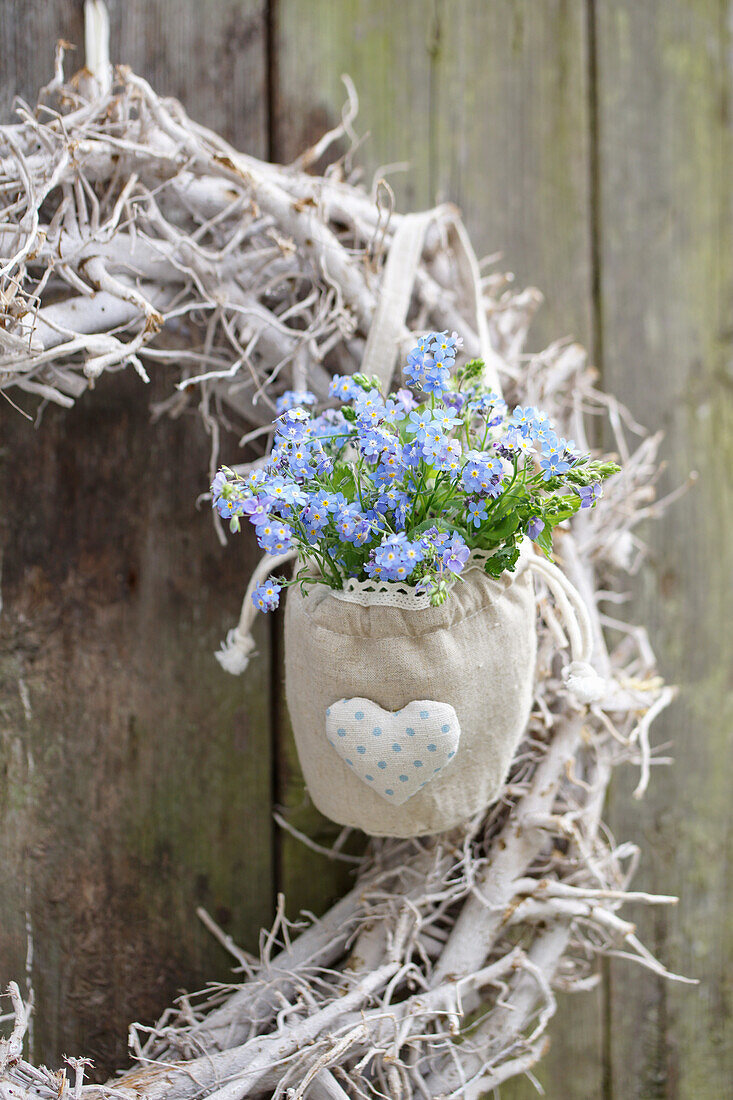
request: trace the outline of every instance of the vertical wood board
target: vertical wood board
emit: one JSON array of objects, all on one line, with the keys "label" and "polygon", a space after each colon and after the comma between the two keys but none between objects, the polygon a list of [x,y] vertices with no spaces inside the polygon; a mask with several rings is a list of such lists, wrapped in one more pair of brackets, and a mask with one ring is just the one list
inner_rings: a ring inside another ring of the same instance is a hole
[{"label": "vertical wood board", "polygon": [[662,454],[668,464],[664,489],[681,483],[692,468],[700,473],[696,488],[660,522],[649,526],[650,562],[634,585],[633,620],[647,623],[665,678],[680,685],[680,699],[655,726],[654,743],[671,742],[674,768],[653,770],[651,789],[641,804],[631,798],[629,778],[614,784],[611,821],[621,839],[638,837],[643,851],[638,887],[681,894],[680,909],[638,913],[641,935],[670,968],[701,979],[698,990],[672,985],[620,962],[612,967],[612,1064],[614,1097],[668,1097],[703,1100],[727,1094],[733,1074],[733,1033],[730,1004],[733,932],[729,870],[725,866],[731,838],[731,730],[733,726],[733,587],[733,397],[731,367],[733,260],[731,233],[730,37],[728,3],[711,0],[635,3],[597,3],[601,298],[604,385],[623,399],[642,423],[667,432]]},{"label": "vertical wood board", "polygon": [[[148,389],[134,374],[103,380],[69,412],[49,408],[37,430],[4,402],[0,407],[0,547],[3,555],[0,672],[0,864],[11,871],[0,895],[0,986],[24,974],[29,939],[35,950],[30,976],[37,997],[33,1057],[56,1065],[64,1053],[92,1055],[101,1077],[127,1060],[127,1028],[133,1018],[149,1022],[182,990],[229,977],[231,960],[197,921],[195,910],[201,904],[241,943],[255,949],[260,928],[270,922],[275,891],[271,810],[272,762],[267,624],[258,624],[259,664],[240,680],[222,673],[212,654],[233,621],[258,549],[248,534],[220,548],[206,506],[197,511],[196,498],[206,489],[210,443],[193,408],[178,421],[150,422],[149,402],[170,392],[170,379],[159,366]],[[113,2],[110,6],[112,60],[128,62],[160,90],[180,97],[192,115],[259,156],[266,150],[265,19],[261,0],[211,2],[206,5],[167,3]],[[51,76],[55,41],[63,37],[79,47],[67,55],[67,75],[84,62],[82,3],[5,0],[0,6],[0,50],[3,66],[0,108],[8,120],[14,94],[34,105],[36,92]]]}]

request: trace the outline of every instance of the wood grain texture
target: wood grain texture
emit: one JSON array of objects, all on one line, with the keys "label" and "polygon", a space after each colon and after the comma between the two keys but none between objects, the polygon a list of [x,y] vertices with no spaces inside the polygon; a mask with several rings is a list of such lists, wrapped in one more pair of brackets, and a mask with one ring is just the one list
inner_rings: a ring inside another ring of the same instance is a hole
[{"label": "wood grain texture", "polygon": [[[195,918],[201,904],[241,943],[255,949],[260,928],[271,921],[275,885],[271,807],[272,766],[268,630],[260,623],[258,664],[241,680],[225,675],[212,655],[232,622],[258,551],[248,536],[220,549],[206,507],[197,512],[194,501],[206,487],[209,443],[194,413],[151,425],[148,402],[168,391],[162,378],[147,389],[133,376],[104,380],[69,413],[49,410],[37,432],[5,403],[0,410],[2,481],[0,508],[3,596],[0,708],[0,854],[13,873],[0,892],[0,986],[24,974],[28,921],[35,947],[32,977],[37,997],[34,1057],[58,1065],[62,1053],[92,1055],[100,1077],[126,1060],[126,1031],[131,1019],[152,1020],[182,988],[192,989],[229,975],[231,961]],[[180,97],[192,115],[259,156],[267,150],[264,4],[258,0],[209,0],[204,15],[197,4],[110,2],[112,60],[129,62],[159,89]],[[67,73],[83,63],[82,2],[7,0],[0,4],[1,108],[6,119],[16,93],[33,103],[37,88],[51,77],[55,39],[63,37],[80,45],[67,61]]]},{"label": "wood grain texture", "polygon": [[733,587],[733,396],[731,366],[733,255],[731,235],[730,4],[716,0],[667,0],[642,4],[602,0],[597,4],[600,252],[605,386],[625,400],[642,423],[666,431],[667,488],[681,482],[695,468],[700,480],[688,497],[648,531],[652,557],[634,589],[634,619],[647,622],[666,678],[681,685],[680,699],[655,727],[655,743],[671,741],[675,767],[655,771],[650,791],[641,805],[630,798],[628,782],[614,786],[612,822],[621,838],[638,837],[645,851],[638,886],[680,893],[679,910],[638,915],[642,935],[670,967],[701,979],[698,991],[672,986],[620,963],[613,966],[611,1032],[613,1097],[703,1100],[728,1094],[733,1076],[733,1033],[730,1000],[733,953],[729,856],[731,835],[731,730],[733,726]]},{"label": "wood grain texture", "polygon": [[209,444],[195,415],[151,425],[148,410],[149,391],[132,375],[104,380],[72,411],[49,410],[38,431],[7,406],[1,410],[2,468],[0,536],[3,554],[0,747],[0,862],[13,868],[9,891],[0,890],[0,985],[24,973],[27,912],[35,953],[32,977],[38,1003],[34,1056],[53,1064],[64,1053],[88,1053],[102,1073],[125,1061],[127,1024],[155,1017],[182,988],[195,989],[211,978],[226,979],[231,962],[195,918],[201,904],[241,943],[256,948],[259,929],[271,919],[273,890],[268,695],[260,686],[268,674],[266,630],[260,633],[260,666],[242,679],[224,676],[213,658],[257,552],[249,542],[221,549],[206,508],[197,511],[194,500],[204,487]]},{"label": "wood grain texture", "polygon": [[[106,0],[110,18],[110,57],[113,64],[126,63],[152,83],[159,93],[178,97],[197,121],[213,128],[244,151],[263,157],[267,149],[267,100],[266,87],[265,0],[206,0],[206,5],[185,0]],[[4,0],[0,5],[0,45],[3,61],[0,88],[0,117],[9,118],[16,94],[34,106],[36,93],[52,76],[55,43],[62,38],[76,47],[67,54],[66,70],[69,74],[84,64],[83,0]]]},{"label": "wood grain texture", "polygon": [[291,159],[338,119],[345,94],[339,74],[350,74],[361,99],[356,131],[370,136],[359,153],[369,181],[380,165],[407,161],[407,168],[387,176],[402,209],[423,207],[445,198],[460,204],[480,255],[501,252],[520,285],[539,285],[548,300],[532,337],[535,347],[567,333],[587,342],[590,334],[590,271],[587,66],[584,5],[576,0],[548,0],[539,6],[532,0],[457,0],[453,2],[368,0],[278,0],[275,30],[277,69],[274,121],[277,159]]}]

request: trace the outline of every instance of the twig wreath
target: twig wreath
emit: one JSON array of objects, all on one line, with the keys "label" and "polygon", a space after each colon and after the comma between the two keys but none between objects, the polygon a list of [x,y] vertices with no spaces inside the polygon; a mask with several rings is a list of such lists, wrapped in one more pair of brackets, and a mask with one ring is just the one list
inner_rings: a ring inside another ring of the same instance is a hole
[{"label": "twig wreath", "polygon": [[[220,432],[237,427],[244,443],[265,443],[284,391],[309,391],[323,405],[334,375],[352,377],[376,351],[389,363],[410,349],[410,332],[461,332],[469,359],[483,354],[490,382],[510,405],[541,407],[585,454],[590,416],[609,429],[623,469],[607,482],[603,507],[581,511],[570,530],[556,529],[556,556],[588,608],[593,667],[604,693],[567,684],[556,650],[566,644],[562,591],[538,575],[540,617],[532,711],[507,779],[490,807],[459,827],[430,837],[372,839],[352,890],[323,917],[288,923],[281,907],[256,959],[227,943],[238,964],[233,983],[181,998],[155,1026],[131,1025],[130,1048],[137,1065],[103,1086],[84,1083],[84,1061],[69,1059],[75,1080],[22,1058],[28,1011],[15,984],[10,987],[15,1024],[9,1038],[0,1040],[0,1092],[5,1100],[115,1097],[127,1100],[241,1100],[245,1098],[478,1097],[515,1075],[528,1073],[545,1051],[558,990],[586,990],[598,983],[598,956],[624,957],[674,979],[641,943],[620,908],[631,903],[672,904],[677,899],[628,889],[640,855],[636,844],[615,841],[600,817],[613,767],[630,762],[640,770],[636,796],[644,795],[652,764],[668,763],[650,749],[649,726],[674,695],[659,678],[645,629],[615,618],[617,579],[638,569],[645,553],[635,527],[660,511],[654,499],[658,437],[647,437],[615,399],[598,391],[581,347],[564,340],[533,356],[522,352],[539,293],[514,290],[508,276],[481,277],[457,210],[445,204],[423,216],[397,214],[384,180],[368,191],[355,183],[348,152],[321,177],[306,172],[338,139],[352,137],[353,94],[341,124],[289,167],[266,164],[238,152],[124,67],[111,80],[102,62],[66,83],[59,45],[55,75],[34,109],[18,103],[18,122],[0,127],[1,386],[14,405],[73,404],[106,372],[132,366],[143,380],[163,364],[176,373],[171,395],[155,412],[172,415],[196,401],[212,440],[209,479],[216,473]],[[232,672],[247,665],[249,608],[221,655]],[[395,333],[377,324],[390,277],[406,318]],[[399,279],[406,255],[413,278]]]}]

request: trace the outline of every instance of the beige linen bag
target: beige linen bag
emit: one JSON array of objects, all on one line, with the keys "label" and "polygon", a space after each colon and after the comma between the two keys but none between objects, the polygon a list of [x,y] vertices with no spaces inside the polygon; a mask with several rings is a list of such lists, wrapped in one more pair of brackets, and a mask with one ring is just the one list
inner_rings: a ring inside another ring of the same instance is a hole
[{"label": "beige linen bag", "polygon": [[375,835],[411,836],[448,830],[489,805],[498,794],[526,725],[532,701],[536,647],[535,603],[532,578],[524,552],[515,572],[497,581],[477,567],[469,569],[441,607],[413,608],[349,602],[324,585],[315,585],[303,594],[297,586],[288,591],[285,619],[286,693],[294,735],[307,787],[317,808],[331,819]]}]

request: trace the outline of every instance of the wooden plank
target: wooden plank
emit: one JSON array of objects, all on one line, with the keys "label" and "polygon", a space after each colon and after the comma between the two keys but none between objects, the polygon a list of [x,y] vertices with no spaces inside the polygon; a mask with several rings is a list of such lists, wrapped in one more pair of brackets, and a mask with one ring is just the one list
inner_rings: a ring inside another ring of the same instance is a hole
[{"label": "wooden plank", "polygon": [[213,128],[242,151],[262,158],[267,152],[266,0],[188,0],[107,0],[110,12],[111,59],[114,63],[123,62],[148,79],[159,93],[176,96],[197,121]]},{"label": "wooden plank", "polygon": [[[124,63],[149,80],[159,93],[177,97],[197,121],[213,127],[237,147],[258,156],[264,156],[267,148],[267,114],[265,29],[266,0],[207,0],[205,17],[197,0],[106,0],[110,18],[110,56],[113,64]],[[76,47],[66,58],[67,76],[83,65],[83,0],[6,0],[0,7],[0,41],[3,51],[2,82],[0,86],[0,118],[9,118],[14,96],[20,95],[33,105],[38,88],[52,77],[55,42],[62,37]]]},{"label": "wooden plank", "polygon": [[501,252],[520,285],[539,285],[548,301],[539,317],[532,342],[536,346],[567,333],[587,342],[590,335],[590,262],[587,147],[588,143],[584,4],[578,0],[551,0],[539,6],[531,0],[463,0],[449,4],[407,0],[398,5],[383,0],[279,0],[275,33],[277,64],[273,143],[278,159],[289,160],[338,120],[345,94],[339,78],[344,71],[353,78],[361,101],[357,131],[370,137],[358,154],[369,182],[379,165],[409,161],[408,170],[388,175],[401,209],[418,208],[446,198],[461,204],[479,253]]},{"label": "wooden plank", "polygon": [[655,728],[655,742],[673,741],[674,768],[654,772],[651,790],[641,805],[631,798],[628,780],[613,789],[612,821],[620,838],[639,837],[645,851],[638,886],[682,895],[679,910],[638,915],[641,935],[671,968],[701,979],[697,990],[671,985],[621,963],[613,965],[612,1010],[613,1097],[668,1097],[701,1100],[729,1094],[733,1070],[733,1034],[728,1003],[733,959],[730,876],[725,867],[731,839],[730,732],[732,726],[733,510],[733,400],[730,379],[733,285],[730,191],[731,156],[729,4],[721,0],[659,0],[641,5],[629,0],[597,0],[600,274],[604,382],[652,429],[665,429],[666,488],[680,483],[694,467],[701,476],[694,491],[648,532],[652,559],[634,587],[633,619],[648,622],[664,675],[681,686],[680,699]]},{"label": "wooden plank", "polygon": [[585,343],[590,342],[591,261],[588,154],[588,74],[584,4],[578,0],[549,0],[539,5],[533,0],[499,0],[493,4],[473,0],[439,6],[433,58],[431,150],[432,191],[438,199],[451,199],[461,206],[479,254],[503,253],[498,269],[514,271],[518,286],[535,285],[544,293],[546,303],[533,328],[530,344],[537,349],[560,336],[571,335]]},{"label": "wooden plank", "polygon": [[[278,159],[289,161],[337,121],[345,95],[338,75],[349,72],[361,97],[357,131],[371,135],[356,159],[365,165],[367,181],[381,164],[410,161],[408,171],[389,176],[402,209],[424,206],[438,199],[452,199],[462,206],[478,248],[485,253],[501,249],[520,282],[537,283],[548,295],[534,345],[569,332],[588,341],[591,327],[588,77],[587,33],[583,3],[533,3],[529,0],[427,4],[414,0],[395,5],[384,0],[279,0],[275,30],[274,151]],[[603,1071],[601,993],[565,998],[553,1029],[551,1050],[539,1073],[550,1094],[578,1100],[601,1095]],[[316,884],[298,844],[284,838],[281,852],[282,880],[292,901],[303,897],[317,910],[338,882],[327,868]],[[298,816],[301,828],[326,828],[307,807],[291,743],[286,739],[282,750],[289,775],[280,797]],[[521,1099],[536,1094],[528,1080],[502,1086],[502,1097]]]},{"label": "wooden plank", "polygon": [[67,73],[72,72],[83,64],[83,6],[75,0],[6,0],[0,7],[0,46],[2,50],[2,78],[0,82],[0,116],[5,122],[10,120],[15,96],[20,96],[34,107],[39,88],[49,82],[53,75],[55,41],[62,38],[78,47],[67,62]]},{"label": "wooden plank", "polygon": [[[126,1060],[128,1023],[154,1018],[182,988],[194,989],[211,979],[227,980],[231,961],[195,918],[201,904],[245,947],[256,948],[259,929],[270,922],[275,889],[271,808],[272,764],[269,695],[269,641],[265,623],[259,625],[259,661],[241,680],[223,674],[212,655],[236,612],[258,550],[250,537],[219,548],[207,509],[196,510],[195,499],[206,487],[210,443],[194,413],[151,425],[148,402],[169,392],[170,381],[158,376],[147,389],[133,374],[104,380],[71,411],[48,410],[37,432],[5,403],[0,408],[0,539],[3,561],[0,673],[0,866],[0,987],[24,974],[28,924],[35,947],[32,978],[37,1000],[34,1057],[55,1065],[64,1053],[94,1056],[100,1078]],[[266,148],[264,4],[258,0],[208,3],[205,21],[197,4],[112,3],[112,59],[130,61],[147,78],[182,98],[192,114],[258,154]],[[30,99],[51,74],[54,42],[59,35],[81,42],[81,3],[19,1],[0,5],[0,46],[4,62],[3,111],[17,92]],[[236,447],[221,457],[235,461]]]},{"label": "wooden plank", "polygon": [[257,550],[250,542],[223,549],[217,543],[207,509],[197,510],[194,501],[206,484],[208,441],[195,416],[150,425],[147,400],[168,391],[162,379],[148,390],[132,374],[104,380],[71,411],[49,410],[37,432],[7,406],[0,410],[3,444],[1,510],[3,558],[1,767],[9,769],[0,806],[0,865],[11,868],[10,889],[0,892],[0,986],[24,973],[27,910],[36,951],[32,976],[37,998],[35,1057],[55,1064],[62,1053],[87,1053],[103,1073],[126,1059],[126,1025],[156,1016],[182,988],[197,989],[208,979],[226,979],[231,963],[197,920],[194,909],[202,904],[239,942],[256,949],[259,928],[270,921],[273,891],[270,773],[267,634],[260,630],[258,664],[242,679],[224,675],[212,655],[232,618]]}]

